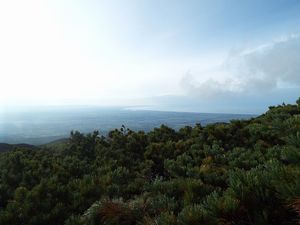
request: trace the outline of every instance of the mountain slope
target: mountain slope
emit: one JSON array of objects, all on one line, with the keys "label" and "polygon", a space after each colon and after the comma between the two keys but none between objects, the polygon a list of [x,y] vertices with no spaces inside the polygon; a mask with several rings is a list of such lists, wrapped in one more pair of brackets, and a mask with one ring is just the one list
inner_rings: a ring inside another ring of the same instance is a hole
[{"label": "mountain slope", "polygon": [[203,126],[199,125],[183,127],[177,131],[164,125],[147,132],[130,130],[124,127],[110,131],[106,137],[100,136],[98,132],[87,134],[72,131],[68,141],[60,148],[53,147],[52,151],[43,147],[38,150],[21,148],[0,154],[0,224],[30,225],[41,224],[91,225],[114,224],[134,225],[139,224],[150,225],[154,224],[191,225],[204,224],[208,225],[221,224],[249,225],[260,224],[297,224],[297,213],[300,194],[300,101],[293,105],[280,105],[272,107],[263,115],[249,120],[234,120],[229,123],[219,123]]}]

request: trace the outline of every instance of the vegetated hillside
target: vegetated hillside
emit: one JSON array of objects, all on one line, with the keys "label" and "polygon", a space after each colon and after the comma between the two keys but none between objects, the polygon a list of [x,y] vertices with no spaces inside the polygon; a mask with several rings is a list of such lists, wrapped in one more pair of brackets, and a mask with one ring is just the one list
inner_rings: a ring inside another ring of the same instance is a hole
[{"label": "vegetated hillside", "polygon": [[300,98],[295,105],[281,105],[274,107],[259,117],[249,120],[235,120],[227,124],[221,123],[203,127],[199,124],[193,127],[184,127],[177,132],[163,125],[149,132],[134,132],[123,127],[110,132],[107,137],[99,136],[98,132],[85,135],[78,132],[72,132],[68,143],[58,150],[52,149],[31,150],[22,148],[0,154],[0,224],[29,225],[51,224],[55,225],[106,224],[143,224],[147,225],[162,224],[178,225],[217,224],[251,225],[264,224],[297,224],[297,211],[300,207]]},{"label": "vegetated hillside", "polygon": [[14,144],[0,143],[0,152],[10,151],[11,150],[19,148],[23,148],[32,149],[37,148],[33,145],[25,144],[26,143],[22,144]]}]

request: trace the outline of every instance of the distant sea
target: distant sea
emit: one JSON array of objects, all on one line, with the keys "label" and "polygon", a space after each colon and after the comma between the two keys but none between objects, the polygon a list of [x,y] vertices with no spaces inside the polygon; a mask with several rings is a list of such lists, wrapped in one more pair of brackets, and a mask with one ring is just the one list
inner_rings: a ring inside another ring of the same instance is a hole
[{"label": "distant sea", "polygon": [[189,125],[193,126],[197,123],[204,125],[217,122],[228,122],[234,119],[249,119],[257,115],[237,114],[207,113],[173,112],[145,110],[126,108],[112,107],[108,108],[102,107],[46,107],[23,110],[5,111],[0,112],[0,142],[12,144],[20,143],[35,144],[44,144],[55,140],[68,137],[71,130],[77,130],[86,133],[96,130],[100,130],[100,134],[105,135],[112,129],[119,128],[123,125],[133,130],[139,130],[148,131],[163,124],[176,129]]}]

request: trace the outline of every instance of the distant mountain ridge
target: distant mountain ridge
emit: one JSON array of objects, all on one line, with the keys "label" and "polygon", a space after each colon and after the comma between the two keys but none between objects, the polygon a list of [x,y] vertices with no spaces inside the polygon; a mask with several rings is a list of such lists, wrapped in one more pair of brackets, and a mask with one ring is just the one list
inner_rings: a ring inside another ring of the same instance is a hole
[{"label": "distant mountain ridge", "polygon": [[36,146],[28,144],[23,143],[19,144],[14,144],[0,143],[0,152],[4,152],[12,150],[18,148],[24,148],[33,149],[37,148]]}]

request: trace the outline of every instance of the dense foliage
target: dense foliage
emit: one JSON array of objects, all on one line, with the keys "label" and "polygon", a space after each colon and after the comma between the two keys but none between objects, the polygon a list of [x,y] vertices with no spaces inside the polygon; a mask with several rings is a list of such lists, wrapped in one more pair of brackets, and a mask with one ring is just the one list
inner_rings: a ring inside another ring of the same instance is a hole
[{"label": "dense foliage", "polygon": [[218,123],[202,127],[199,123],[193,127],[184,127],[177,131],[163,125],[150,132],[135,132],[124,127],[111,131],[106,138],[95,132],[86,135],[72,131],[68,143],[56,147],[36,149],[20,148],[0,154],[0,225],[40,225],[51,224],[82,225],[119,224],[129,225],[140,224],[151,225],[160,224],[173,225],[222,224],[242,225],[273,224],[297,224],[297,211],[300,207],[300,99],[296,105],[282,105],[271,107],[265,114],[250,120],[236,120],[229,123]]}]

